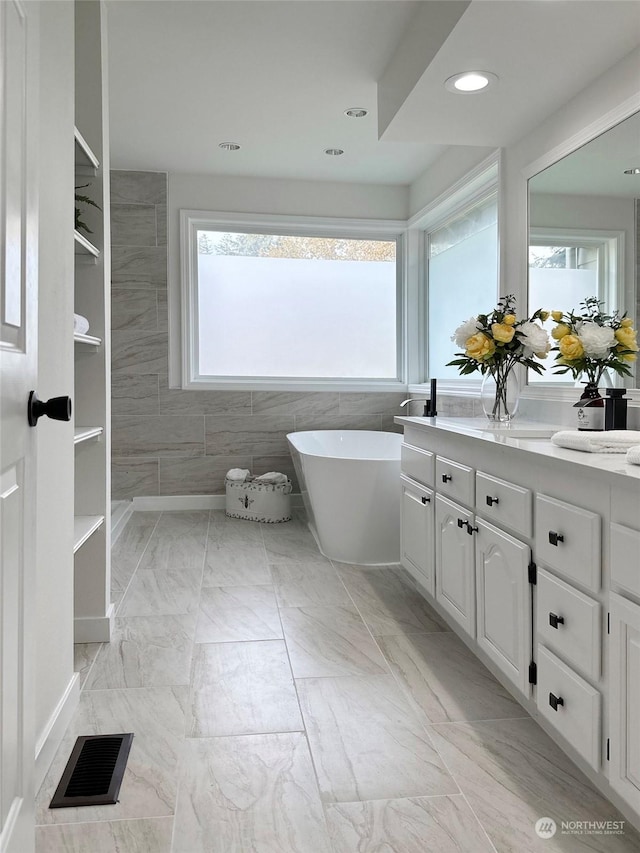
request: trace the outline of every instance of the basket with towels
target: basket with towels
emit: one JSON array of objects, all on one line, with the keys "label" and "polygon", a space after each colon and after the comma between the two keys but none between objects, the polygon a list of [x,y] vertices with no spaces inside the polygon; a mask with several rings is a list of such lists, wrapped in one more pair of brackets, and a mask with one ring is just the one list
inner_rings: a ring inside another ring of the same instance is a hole
[{"label": "basket with towels", "polygon": [[631,464],[640,465],[640,431],[634,430],[579,431],[574,430],[566,430],[555,433],[551,438],[552,443],[558,446],[574,450],[593,453],[626,454],[626,461]]},{"label": "basket with towels", "polygon": [[291,482],[285,474],[278,472],[271,472],[258,476],[252,476],[249,469],[236,469],[228,470],[225,478],[226,500],[225,514],[230,517],[267,523],[281,523],[291,520],[290,495],[292,488]]}]

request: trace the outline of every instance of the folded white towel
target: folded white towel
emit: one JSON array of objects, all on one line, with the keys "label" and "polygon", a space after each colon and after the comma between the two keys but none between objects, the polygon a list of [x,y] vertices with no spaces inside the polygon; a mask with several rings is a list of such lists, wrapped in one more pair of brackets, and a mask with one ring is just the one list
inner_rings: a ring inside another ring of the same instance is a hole
[{"label": "folded white towel", "polygon": [[558,446],[585,452],[600,453],[626,453],[629,448],[640,443],[640,431],[634,430],[586,431],[578,431],[568,430],[555,433],[550,440]]},{"label": "folded white towel", "polygon": [[81,315],[74,313],[74,333],[83,335],[87,333],[89,329],[89,323],[88,319]]},{"label": "folded white towel", "polygon": [[278,472],[268,472],[255,478],[254,482],[269,484],[278,484],[285,483],[289,480],[285,474]]},{"label": "folded white towel", "polygon": [[229,470],[226,475],[226,479],[231,480],[237,482],[244,482],[250,477],[250,473],[249,469],[243,469],[235,468]]},{"label": "folded white towel", "polygon": [[630,448],[627,452],[626,457],[626,461],[631,464],[640,465],[640,444]]}]

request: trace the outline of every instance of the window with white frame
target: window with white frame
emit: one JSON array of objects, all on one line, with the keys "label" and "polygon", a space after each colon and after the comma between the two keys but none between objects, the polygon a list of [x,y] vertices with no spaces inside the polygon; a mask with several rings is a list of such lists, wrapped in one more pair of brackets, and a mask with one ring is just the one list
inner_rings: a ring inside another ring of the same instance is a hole
[{"label": "window with white frame", "polygon": [[186,387],[270,386],[315,387],[398,384],[402,379],[402,283],[401,266],[402,223],[365,223],[358,221],[235,217],[182,211],[183,291],[183,374]]}]

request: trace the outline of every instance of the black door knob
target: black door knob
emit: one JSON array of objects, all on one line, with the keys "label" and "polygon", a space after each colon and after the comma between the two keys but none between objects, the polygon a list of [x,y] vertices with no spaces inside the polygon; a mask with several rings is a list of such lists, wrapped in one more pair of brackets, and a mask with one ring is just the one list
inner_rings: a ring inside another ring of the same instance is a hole
[{"label": "black door knob", "polygon": [[35,391],[31,391],[29,395],[28,404],[28,422],[31,427],[36,426],[38,419],[44,415],[54,420],[67,421],[71,421],[72,405],[71,398],[67,396],[62,396],[51,398],[47,402],[40,401]]}]

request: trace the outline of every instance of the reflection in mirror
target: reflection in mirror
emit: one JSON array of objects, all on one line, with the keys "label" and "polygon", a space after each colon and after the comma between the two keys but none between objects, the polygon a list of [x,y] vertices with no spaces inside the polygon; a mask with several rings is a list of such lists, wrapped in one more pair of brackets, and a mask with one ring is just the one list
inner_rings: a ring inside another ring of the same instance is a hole
[{"label": "reflection in mirror", "polygon": [[[640,167],[640,114],[635,114],[565,157],[529,180],[529,280],[528,299],[529,313],[540,307],[550,310],[579,309],[580,303],[588,296],[598,296],[606,311],[626,311],[638,328],[638,300],[637,273],[640,262],[637,226],[637,212],[640,207],[640,174],[624,174],[628,170]],[[544,376],[529,375],[529,383],[574,384],[566,377],[553,374],[553,361],[549,360]],[[635,387],[638,381],[631,377],[624,384]]]}]

